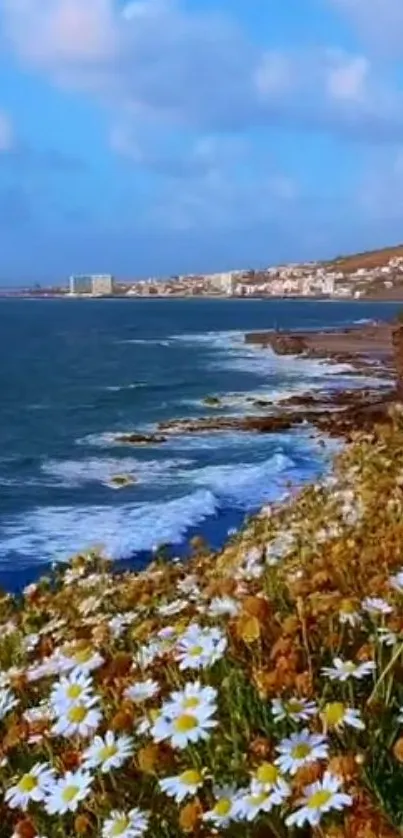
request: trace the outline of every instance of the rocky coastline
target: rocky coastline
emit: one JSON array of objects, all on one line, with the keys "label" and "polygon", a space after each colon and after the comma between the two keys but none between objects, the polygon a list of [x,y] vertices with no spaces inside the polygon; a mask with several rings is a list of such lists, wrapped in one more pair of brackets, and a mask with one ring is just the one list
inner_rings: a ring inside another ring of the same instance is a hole
[{"label": "rocky coastline", "polygon": [[175,419],[159,423],[154,433],[144,434],[138,431],[117,435],[116,442],[129,445],[155,445],[164,443],[171,435],[210,433],[233,431],[263,434],[283,432],[304,425],[333,437],[349,439],[355,431],[370,430],[376,422],[389,422],[391,404],[401,399],[403,394],[403,324],[379,322],[335,330],[286,332],[272,331],[247,333],[245,337],[245,344],[269,349],[278,355],[291,355],[325,361],[329,364],[348,365],[356,376],[380,380],[378,385],[333,390],[325,387],[318,391],[296,394],[279,402],[271,401],[269,396],[259,399],[251,398],[251,412],[241,416],[219,415],[220,398],[208,395],[204,401],[205,408],[214,408],[214,413],[193,418]]}]

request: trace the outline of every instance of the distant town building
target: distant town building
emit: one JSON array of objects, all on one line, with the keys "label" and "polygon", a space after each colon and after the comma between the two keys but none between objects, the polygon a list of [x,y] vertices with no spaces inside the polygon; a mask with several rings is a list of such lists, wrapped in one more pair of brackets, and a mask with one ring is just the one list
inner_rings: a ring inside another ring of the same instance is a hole
[{"label": "distant town building", "polygon": [[113,294],[114,286],[114,280],[113,276],[109,274],[103,275],[93,275],[91,279],[92,279],[92,294],[95,296],[107,296]]},{"label": "distant town building", "polygon": [[69,280],[69,291],[71,295],[77,295],[88,294],[88,295],[92,293],[92,277],[89,275],[72,275]]},{"label": "distant town building", "polygon": [[113,294],[114,286],[114,279],[112,275],[108,274],[91,274],[87,275],[74,275],[70,277],[69,284],[70,295],[82,295],[105,296]]}]

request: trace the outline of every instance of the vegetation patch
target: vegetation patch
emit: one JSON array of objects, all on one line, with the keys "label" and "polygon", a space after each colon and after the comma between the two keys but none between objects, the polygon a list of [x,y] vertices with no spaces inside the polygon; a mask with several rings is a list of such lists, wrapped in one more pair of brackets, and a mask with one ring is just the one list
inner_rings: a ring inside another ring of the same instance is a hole
[{"label": "vegetation patch", "polygon": [[80,555],[16,597],[4,594],[0,600],[0,836],[18,838],[120,838],[230,835],[236,838],[307,838],[391,838],[402,834],[403,822],[403,418],[394,407],[391,424],[357,436],[339,458],[330,479],[305,489],[287,505],[266,507],[216,555],[208,551],[200,538],[193,542],[193,555],[186,564],[157,558],[143,573],[112,574],[112,565],[99,554]]}]

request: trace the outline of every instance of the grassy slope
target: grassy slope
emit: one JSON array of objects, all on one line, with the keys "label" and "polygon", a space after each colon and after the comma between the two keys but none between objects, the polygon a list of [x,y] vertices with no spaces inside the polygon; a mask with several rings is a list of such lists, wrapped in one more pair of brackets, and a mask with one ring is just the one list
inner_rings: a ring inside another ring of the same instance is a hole
[{"label": "grassy slope", "polygon": [[355,254],[339,257],[324,264],[329,266],[333,266],[339,270],[347,274],[351,273],[360,268],[371,269],[386,266],[391,258],[403,257],[403,244],[391,247],[383,248],[378,250]]},{"label": "grassy slope", "polygon": [[[22,712],[47,700],[56,675],[31,680],[34,665],[61,650],[83,666],[89,650],[98,652],[104,661],[91,675],[103,715],[98,730],[133,735],[133,754],[120,769],[103,774],[93,769],[91,791],[72,814],[49,816],[43,803],[31,803],[27,813],[0,802],[0,835],[45,835],[49,838],[109,835],[106,822],[112,809],[127,812],[137,806],[150,815],[149,835],[164,838],[185,833],[211,837],[215,828],[232,836],[320,836],[324,838],[389,838],[403,834],[402,739],[398,714],[403,701],[403,597],[389,581],[403,566],[403,421],[397,412],[394,427],[359,436],[341,457],[331,481],[305,489],[288,506],[261,513],[216,556],[211,556],[200,541],[194,544],[195,555],[186,566],[158,561],[143,574],[111,575],[108,564],[95,557],[75,557],[71,567],[29,589],[21,603],[7,596],[0,603],[0,664],[19,704],[5,713],[0,728],[0,781],[7,790],[36,762],[50,761],[59,776],[80,765],[88,739],[50,735],[52,723],[45,711],[35,722],[24,719]],[[221,818],[228,807],[215,787],[229,784],[243,790],[261,767],[270,775],[281,739],[304,726],[327,737],[327,760],[314,761],[285,778],[291,794],[282,805],[257,815],[249,822],[213,822],[202,818],[213,809]],[[213,719],[217,722],[208,739],[181,749],[171,747],[169,738],[157,743],[151,732],[137,733],[138,722],[148,718],[152,726],[159,708],[170,692],[198,679],[217,690]],[[285,819],[298,808],[302,792],[326,770],[337,776],[353,802],[343,813],[331,813],[322,817],[319,830],[287,828]],[[200,669],[181,669],[179,639],[189,624],[216,627],[228,644],[215,663]],[[159,780],[187,770],[200,772],[200,788],[178,804],[160,790]],[[305,723],[288,716],[276,723],[271,700],[297,697],[315,701],[318,711]],[[337,657],[356,662],[375,661],[375,673],[339,683],[322,672]],[[156,681],[160,693],[142,704],[126,698],[125,689],[146,677]],[[366,730],[331,726],[342,705],[358,710]],[[219,617],[209,613],[213,598],[230,596],[238,613]],[[367,596],[383,598],[393,609],[386,616],[369,614],[362,605]],[[149,649],[154,640],[160,645],[157,656],[142,669],[136,662],[139,651]],[[126,615],[120,628],[110,619]],[[170,613],[161,613],[160,607],[173,602]],[[385,645],[381,629],[387,629],[390,645]],[[157,633],[168,626],[163,642]]]}]

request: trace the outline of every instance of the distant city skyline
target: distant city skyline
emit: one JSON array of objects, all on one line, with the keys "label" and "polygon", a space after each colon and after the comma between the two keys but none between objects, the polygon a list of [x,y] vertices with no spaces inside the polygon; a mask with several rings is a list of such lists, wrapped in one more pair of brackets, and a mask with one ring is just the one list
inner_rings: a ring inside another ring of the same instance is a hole
[{"label": "distant city skyline", "polygon": [[0,281],[3,286],[57,282],[73,273],[113,271],[120,278],[215,272],[327,257],[378,247],[403,239],[403,3],[399,0],[303,0],[288,0],[284,3],[261,0],[53,0],[0,0]]}]

